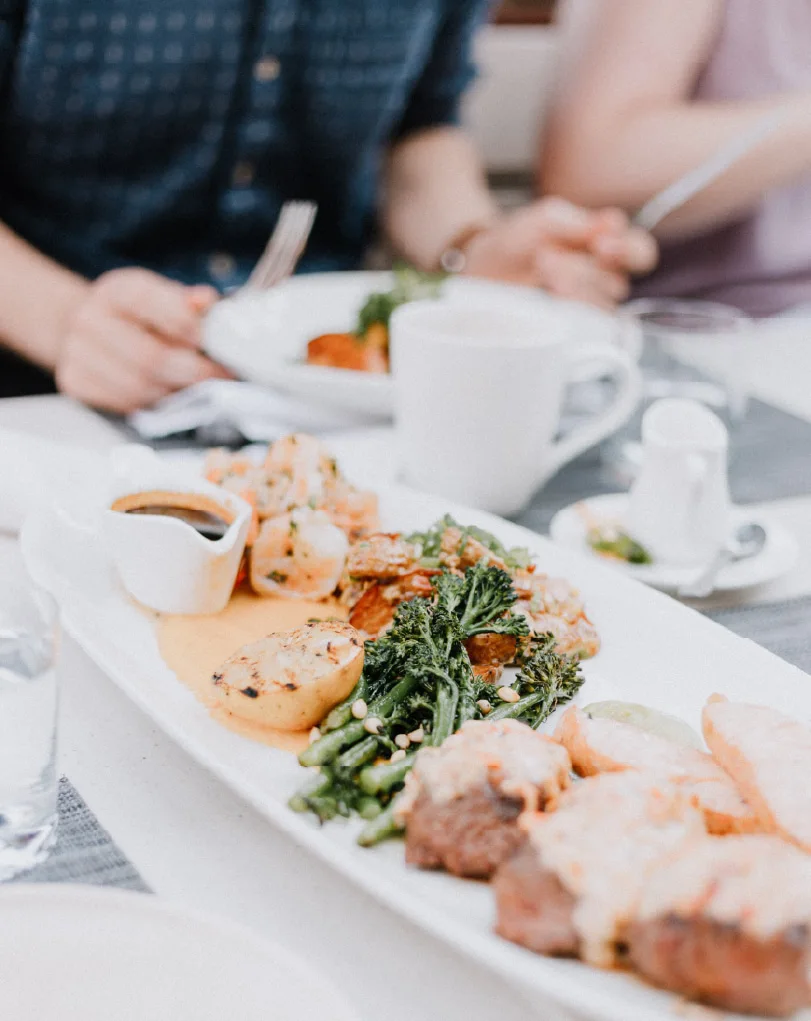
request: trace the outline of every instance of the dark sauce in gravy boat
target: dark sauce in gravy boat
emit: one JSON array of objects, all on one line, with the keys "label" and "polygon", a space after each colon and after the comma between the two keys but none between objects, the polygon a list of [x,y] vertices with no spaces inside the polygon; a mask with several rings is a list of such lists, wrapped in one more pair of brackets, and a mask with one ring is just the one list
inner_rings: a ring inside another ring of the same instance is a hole
[{"label": "dark sauce in gravy boat", "polygon": [[220,505],[214,500],[202,495],[155,491],[132,494],[119,498],[112,504],[111,509],[125,514],[170,517],[179,520],[193,528],[203,537],[211,541],[217,541],[225,535],[233,522],[234,516],[232,512]]}]

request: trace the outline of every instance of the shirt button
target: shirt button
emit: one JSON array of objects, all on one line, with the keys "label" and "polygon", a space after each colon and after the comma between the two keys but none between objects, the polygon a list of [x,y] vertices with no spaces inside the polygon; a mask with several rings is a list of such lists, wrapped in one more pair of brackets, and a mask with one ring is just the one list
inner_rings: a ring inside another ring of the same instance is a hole
[{"label": "shirt button", "polygon": [[236,269],[236,261],[232,255],[222,252],[212,253],[208,261],[208,265],[209,271],[212,277],[223,280],[232,277]]},{"label": "shirt button", "polygon": [[279,60],[272,56],[266,56],[257,62],[254,68],[254,77],[261,82],[266,82],[274,80],[278,77],[281,71],[281,65]]},{"label": "shirt button", "polygon": [[235,187],[248,187],[253,181],[255,173],[255,168],[253,164],[247,161],[243,161],[236,164],[233,169],[232,176],[232,182]]}]

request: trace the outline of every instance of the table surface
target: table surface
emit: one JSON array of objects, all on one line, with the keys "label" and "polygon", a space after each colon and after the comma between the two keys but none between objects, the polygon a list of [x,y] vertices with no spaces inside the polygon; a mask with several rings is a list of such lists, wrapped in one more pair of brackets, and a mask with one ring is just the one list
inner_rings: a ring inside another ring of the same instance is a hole
[{"label": "table surface", "polygon": [[[429,1016],[453,1021],[498,1018],[502,1021],[524,1021],[541,1016],[552,1021],[551,1007],[524,999],[520,993],[382,906],[282,834],[194,762],[140,712],[72,642],[64,645],[60,672],[62,687],[60,766],[156,893],[196,909],[207,909],[250,925],[310,960],[346,992],[366,1020],[379,1015],[393,1021]],[[0,425],[104,449],[121,440],[111,424],[61,396],[0,401]],[[789,330],[757,354],[753,394],[811,421],[811,337]],[[796,534],[803,552],[796,569],[784,579],[737,596],[714,600],[714,605],[765,602],[811,593],[811,494],[768,505]],[[0,537],[0,569],[11,569],[19,553],[14,539]]]}]

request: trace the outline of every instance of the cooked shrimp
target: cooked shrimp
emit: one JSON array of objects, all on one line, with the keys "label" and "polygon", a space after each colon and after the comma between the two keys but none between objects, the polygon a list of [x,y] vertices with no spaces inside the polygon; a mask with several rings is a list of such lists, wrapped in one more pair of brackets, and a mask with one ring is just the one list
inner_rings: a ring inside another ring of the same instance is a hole
[{"label": "cooked shrimp", "polygon": [[327,482],[323,507],[333,522],[344,531],[352,542],[376,531],[379,527],[378,496],[370,491],[358,490],[342,478],[336,478]]},{"label": "cooked shrimp", "polygon": [[301,506],[289,513],[264,520],[252,551],[250,580],[253,588],[258,594],[313,599],[327,598],[335,589],[343,570],[349,544],[344,532],[333,524],[324,512]]},{"label": "cooked shrimp", "polygon": [[244,456],[220,448],[209,451],[207,456],[204,476],[210,481],[244,498],[254,506],[260,520],[289,510],[287,495],[290,481],[281,476],[268,477],[263,468]]},{"label": "cooked shrimp", "polygon": [[536,634],[550,633],[556,638],[556,648],[559,653],[576,656],[582,659],[596,655],[600,647],[600,639],[594,626],[586,615],[583,601],[578,591],[563,579],[522,572],[515,580],[514,585],[520,597],[514,606],[514,611],[525,616],[532,632]]},{"label": "cooked shrimp", "polygon": [[207,451],[204,467],[204,474],[207,479],[215,484],[221,485],[225,480],[234,476],[244,477],[257,467],[249,458],[233,453],[225,448],[213,448]]},{"label": "cooked shrimp", "polygon": [[318,507],[323,501],[326,479],[338,476],[337,464],[321,441],[306,434],[296,433],[281,438],[270,446],[263,466],[265,475],[269,480],[277,478],[281,489],[285,491],[286,510],[305,506]]}]

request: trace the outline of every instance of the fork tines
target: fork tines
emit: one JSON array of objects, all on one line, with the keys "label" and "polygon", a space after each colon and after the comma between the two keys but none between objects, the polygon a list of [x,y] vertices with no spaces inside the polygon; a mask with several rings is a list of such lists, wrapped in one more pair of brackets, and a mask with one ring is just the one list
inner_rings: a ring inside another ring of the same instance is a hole
[{"label": "fork tines", "polygon": [[267,245],[244,287],[246,291],[264,290],[272,287],[291,275],[306,246],[310,234],[317,210],[316,204],[309,201],[290,201],[283,204],[276,226]]}]

